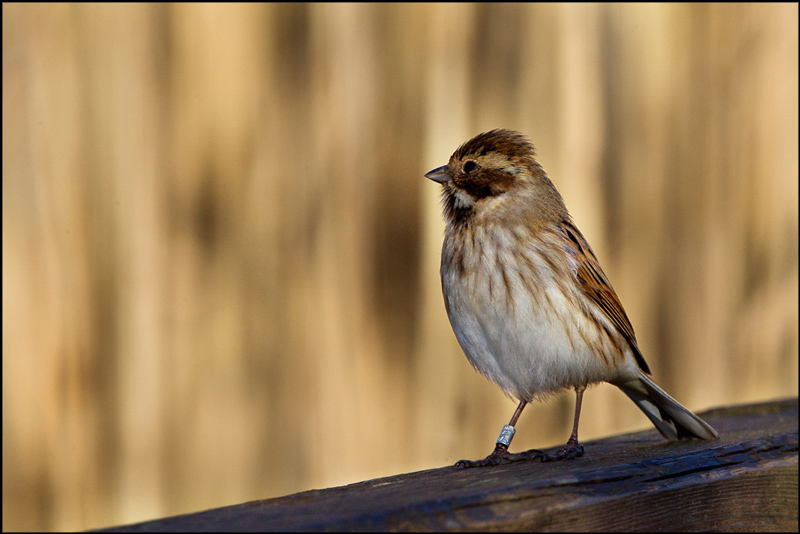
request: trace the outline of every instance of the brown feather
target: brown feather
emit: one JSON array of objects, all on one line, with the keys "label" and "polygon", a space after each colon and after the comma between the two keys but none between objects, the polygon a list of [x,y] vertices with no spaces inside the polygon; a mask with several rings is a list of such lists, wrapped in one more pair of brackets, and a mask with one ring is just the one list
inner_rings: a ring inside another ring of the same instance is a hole
[{"label": "brown feather", "polygon": [[563,220],[561,226],[568,238],[575,246],[579,266],[577,272],[577,276],[583,291],[602,311],[628,343],[631,348],[639,366],[645,373],[650,374],[650,370],[638,346],[633,328],[616,293],[608,280],[590,246],[586,240],[571,220]]}]

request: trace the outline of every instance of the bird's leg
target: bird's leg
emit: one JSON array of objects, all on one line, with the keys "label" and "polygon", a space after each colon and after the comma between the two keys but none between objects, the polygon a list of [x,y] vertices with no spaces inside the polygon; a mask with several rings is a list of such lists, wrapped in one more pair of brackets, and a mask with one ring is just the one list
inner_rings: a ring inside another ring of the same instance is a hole
[{"label": "bird's leg", "polygon": [[561,450],[553,454],[548,454],[543,456],[542,461],[546,462],[564,459],[572,459],[584,455],[584,448],[578,442],[578,428],[582,399],[585,387],[576,387],[576,404],[573,431],[565,447]]},{"label": "bird's leg", "polygon": [[455,464],[455,467],[461,468],[491,466],[504,464],[544,457],[543,452],[536,450],[531,450],[519,453],[512,453],[508,452],[508,447],[515,433],[515,426],[518,419],[527,403],[524,399],[518,406],[508,425],[504,426],[497,441],[494,451],[484,459],[475,461],[461,460]]}]

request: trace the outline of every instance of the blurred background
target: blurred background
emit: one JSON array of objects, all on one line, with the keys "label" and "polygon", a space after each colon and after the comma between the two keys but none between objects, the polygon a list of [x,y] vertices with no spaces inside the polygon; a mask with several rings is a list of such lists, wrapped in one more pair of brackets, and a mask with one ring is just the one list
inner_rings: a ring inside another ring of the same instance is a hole
[{"label": "blurred background", "polygon": [[[70,530],[117,525],[446,465],[487,455],[516,405],[471,368],[454,339],[443,307],[438,270],[443,229],[438,186],[422,175],[445,162],[458,145],[482,131],[503,126],[525,132],[621,297],[656,381],[691,410],[795,396],[798,389],[798,5],[700,5],[3,5],[3,530]],[[653,427],[618,389],[602,384],[587,392],[581,420],[581,440]],[[575,395],[566,393],[524,411],[513,449],[562,445],[570,432]]]}]

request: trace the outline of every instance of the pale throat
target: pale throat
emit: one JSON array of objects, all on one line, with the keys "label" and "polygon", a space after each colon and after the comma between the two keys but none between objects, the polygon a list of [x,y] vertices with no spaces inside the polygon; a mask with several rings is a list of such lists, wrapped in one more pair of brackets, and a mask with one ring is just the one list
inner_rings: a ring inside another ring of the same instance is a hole
[{"label": "pale throat", "polygon": [[458,188],[454,188],[454,207],[457,209],[467,209],[472,208],[475,204],[475,199],[468,193]]}]

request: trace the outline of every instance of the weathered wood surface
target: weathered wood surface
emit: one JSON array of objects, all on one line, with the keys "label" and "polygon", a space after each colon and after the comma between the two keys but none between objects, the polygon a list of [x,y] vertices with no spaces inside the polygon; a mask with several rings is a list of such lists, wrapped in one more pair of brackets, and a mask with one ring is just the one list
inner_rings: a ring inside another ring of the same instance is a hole
[{"label": "weathered wood surface", "polygon": [[451,466],[259,501],[114,528],[108,531],[394,530],[617,531],[719,530],[730,531],[798,531],[798,399],[717,409],[701,414],[722,436],[718,442],[666,442],[653,430],[623,435],[585,443],[586,456],[572,461],[523,463],[490,468],[457,470]]}]

